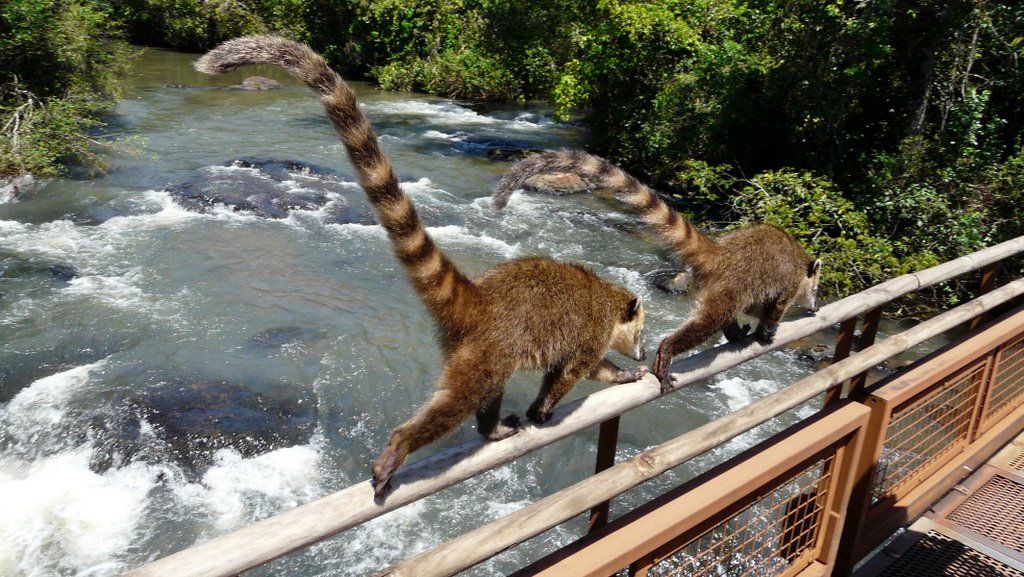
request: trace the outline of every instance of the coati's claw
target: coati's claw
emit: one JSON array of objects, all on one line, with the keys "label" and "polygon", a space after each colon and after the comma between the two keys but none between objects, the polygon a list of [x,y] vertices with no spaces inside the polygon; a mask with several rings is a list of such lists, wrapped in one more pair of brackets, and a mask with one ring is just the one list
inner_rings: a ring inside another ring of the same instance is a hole
[{"label": "coati's claw", "polygon": [[374,500],[379,502],[384,500],[391,491],[390,479],[381,483],[375,479],[371,480],[371,484],[374,488]]},{"label": "coati's claw", "polygon": [[665,378],[660,381],[660,393],[664,394],[672,390],[673,386],[672,378],[671,374],[667,374]]}]

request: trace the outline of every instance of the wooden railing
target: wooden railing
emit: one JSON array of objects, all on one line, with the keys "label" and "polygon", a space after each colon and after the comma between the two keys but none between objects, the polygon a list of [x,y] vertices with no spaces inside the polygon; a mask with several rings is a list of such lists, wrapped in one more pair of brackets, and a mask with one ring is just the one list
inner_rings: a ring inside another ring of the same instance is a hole
[{"label": "wooden railing", "polygon": [[[819,414],[784,431],[735,458],[517,573],[515,577],[608,576],[627,568],[626,575],[682,575],[693,577],[732,574],[796,576],[847,574],[854,562],[881,542],[899,526],[912,520],[1024,428],[1024,310],[1023,306],[1005,318],[926,357],[909,370],[875,384],[861,402],[842,400],[827,405]],[[401,575],[434,574],[403,564]],[[775,394],[759,402],[765,404],[782,395]],[[415,559],[430,563],[432,557],[421,555]],[[990,421],[984,407],[993,408]]]},{"label": "wooden railing", "polygon": [[[636,383],[605,388],[589,396],[556,408],[550,421],[542,427],[529,426],[511,438],[490,444],[475,440],[405,467],[392,480],[394,489],[383,504],[374,503],[370,482],[364,482],[127,572],[131,576],[217,577],[235,575],[344,531],[594,425],[601,424],[660,396],[658,382],[650,376]],[[451,575],[580,514],[633,487],[827,391],[837,392],[842,384],[892,356],[905,351],[927,339],[974,319],[1024,293],[1024,279],[1018,279],[890,339],[868,348],[743,409],[642,453],[505,517],[386,570],[382,574],[409,575]],[[822,308],[817,315],[782,324],[771,346],[748,342],[727,344],[683,359],[673,365],[675,391],[794,341],[868,313],[901,296],[978,269],[991,269],[1003,260],[1024,251],[1024,236],[923,271],[897,278]]]}]

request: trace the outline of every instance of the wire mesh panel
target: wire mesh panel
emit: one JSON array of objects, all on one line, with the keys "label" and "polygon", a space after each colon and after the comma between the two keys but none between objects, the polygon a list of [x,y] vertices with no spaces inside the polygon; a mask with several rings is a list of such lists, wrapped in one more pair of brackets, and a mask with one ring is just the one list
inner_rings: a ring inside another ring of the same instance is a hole
[{"label": "wire mesh panel", "polygon": [[726,521],[710,529],[671,554],[660,552],[658,558],[664,557],[647,571],[647,575],[661,577],[764,577],[781,575],[816,548],[822,524],[823,512],[828,495],[834,463],[834,455],[825,458],[805,469]]},{"label": "wire mesh panel", "polygon": [[931,467],[942,464],[962,449],[970,440],[972,419],[979,392],[985,376],[986,360],[982,360],[947,379],[923,398],[893,413],[889,421],[881,456],[877,465],[872,492],[872,505],[887,497],[899,498],[918,484]]},{"label": "wire mesh panel", "polygon": [[1014,342],[1000,348],[996,354],[992,379],[989,389],[988,398],[979,428],[982,433],[988,429],[990,425],[1002,418],[1006,413],[1020,405],[1024,400],[1024,336]]}]

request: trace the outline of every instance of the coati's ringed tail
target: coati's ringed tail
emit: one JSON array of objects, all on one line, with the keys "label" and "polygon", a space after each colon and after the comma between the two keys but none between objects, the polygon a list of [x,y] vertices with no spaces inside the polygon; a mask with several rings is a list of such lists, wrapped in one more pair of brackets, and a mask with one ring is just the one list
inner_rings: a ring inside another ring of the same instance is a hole
[{"label": "coati's ringed tail", "polygon": [[627,290],[602,280],[584,265],[559,263],[547,258],[523,258],[500,264],[469,281],[430,238],[410,199],[403,192],[367,118],[363,115],[349,86],[310,47],[275,36],[255,36],[227,41],[200,58],[195,67],[202,72],[219,73],[252,64],[278,64],[318,93],[357,173],[358,178],[412,283],[438,326],[444,362],[434,397],[411,418],[393,431],[388,445],[372,464],[376,498],[385,497],[393,474],[410,453],[448,433],[473,413],[480,433],[489,440],[501,439],[518,431],[515,415],[499,418],[505,381],[519,368],[539,368],[545,373],[541,388],[526,415],[540,424],[549,419],[554,405],[581,377],[616,383],[635,381],[647,372],[645,367],[624,371],[603,357],[610,347],[641,362],[644,358],[641,335],[645,315],[641,300]]},{"label": "coati's ringed tail", "polygon": [[661,342],[652,370],[662,382],[663,389],[670,388],[668,369],[672,356],[696,346],[721,329],[730,342],[744,338],[751,327],[738,325],[737,317],[742,312],[760,317],[755,337],[764,342],[771,342],[784,311],[794,301],[816,310],[816,293],[822,262],[808,255],[792,236],[777,227],[763,224],[750,225],[713,240],[667,205],[656,192],[620,168],[599,157],[580,151],[553,151],[526,158],[514,164],[499,182],[492,196],[492,205],[498,209],[506,205],[513,191],[534,175],[557,171],[574,173],[593,183],[598,188],[611,190],[619,200],[633,207],[685,264],[691,266],[699,304],[693,316],[678,330]]}]

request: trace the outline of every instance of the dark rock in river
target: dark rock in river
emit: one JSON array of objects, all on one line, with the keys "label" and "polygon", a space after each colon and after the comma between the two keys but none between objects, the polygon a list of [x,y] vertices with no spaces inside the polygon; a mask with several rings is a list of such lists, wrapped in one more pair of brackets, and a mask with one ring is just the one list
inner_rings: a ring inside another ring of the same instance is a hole
[{"label": "dark rock in river", "polygon": [[453,147],[460,152],[473,155],[486,157],[493,160],[508,161],[517,161],[530,155],[539,153],[543,150],[528,144],[473,135],[465,132],[460,132],[452,136],[455,140]]},{"label": "dark rock in river", "polygon": [[646,274],[647,278],[658,288],[667,292],[674,294],[684,293],[688,291],[690,276],[689,272],[684,270],[670,269],[658,269],[650,272]]},{"label": "dark rock in river", "polygon": [[278,81],[264,77],[258,76],[252,76],[246,78],[241,84],[228,87],[232,89],[256,91],[276,89],[281,88],[281,84]]},{"label": "dark rock in river", "polygon": [[220,381],[164,384],[146,391],[145,396],[134,401],[142,418],[151,425],[156,436],[169,447],[172,458],[191,471],[210,465],[217,449],[232,448],[247,458],[280,448],[308,443],[316,428],[318,420],[315,398],[311,391],[284,384],[276,384],[265,391],[254,391],[242,385]]},{"label": "dark rock in river", "polygon": [[64,281],[70,281],[79,276],[78,271],[73,267],[69,265],[59,264],[55,264],[49,268],[49,271],[54,278]]},{"label": "dark rock in river", "polygon": [[166,189],[185,209],[204,212],[218,205],[265,218],[285,218],[294,210],[318,210],[330,204],[328,208],[330,222],[371,224],[375,222],[372,212],[360,188],[352,183],[347,183],[330,169],[292,160],[242,158],[230,162],[225,166],[249,169],[234,171],[208,167],[200,170],[196,177],[189,181],[171,186]]}]

